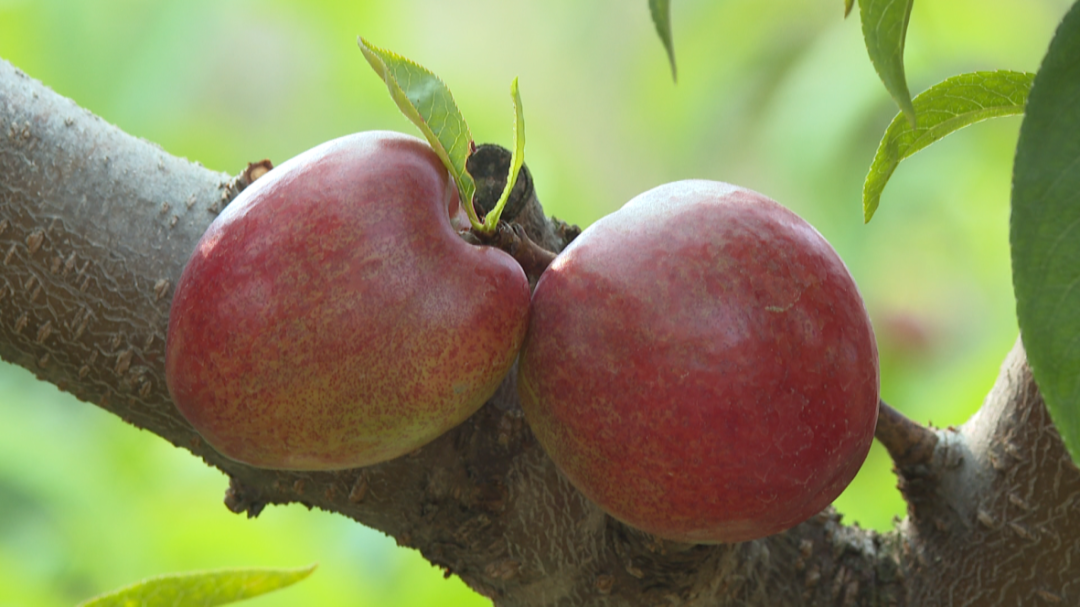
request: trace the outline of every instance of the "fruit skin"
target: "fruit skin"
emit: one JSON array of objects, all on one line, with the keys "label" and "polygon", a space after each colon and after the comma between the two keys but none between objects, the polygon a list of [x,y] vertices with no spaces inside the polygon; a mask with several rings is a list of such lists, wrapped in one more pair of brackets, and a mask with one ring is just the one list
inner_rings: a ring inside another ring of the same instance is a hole
[{"label": "fruit skin", "polygon": [[520,358],[519,389],[527,422],[548,454],[576,487],[615,518],[661,538],[694,543],[739,542],[787,530],[825,508],[852,480],[868,452],[877,419],[879,377],[876,345],[870,322],[852,276],[824,238],[795,214],[761,194],[714,181],[682,181],[652,189],[587,229],[558,256],[540,279],[533,295],[529,332]]},{"label": "fruit skin", "polygon": [[294,158],[257,180],[228,205],[203,236],[179,280],[171,309],[166,351],[166,377],[170,393],[182,413],[213,447],[228,457],[257,467],[305,470],[341,469],[373,464],[413,451],[464,420],[490,397],[514,361],[526,329],[530,287],[520,266],[502,250],[468,244],[455,231],[464,216],[453,181],[431,148],[419,139],[390,132],[367,132],[332,140]]}]

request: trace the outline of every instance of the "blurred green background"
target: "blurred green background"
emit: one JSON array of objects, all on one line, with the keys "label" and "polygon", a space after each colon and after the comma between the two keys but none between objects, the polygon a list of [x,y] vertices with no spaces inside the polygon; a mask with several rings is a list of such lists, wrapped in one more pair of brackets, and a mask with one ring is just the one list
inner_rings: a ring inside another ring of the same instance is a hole
[{"label": "blurred green background", "polygon": [[[277,163],[324,140],[360,130],[391,129],[414,133],[356,48],[357,34],[430,67],[450,85],[479,142],[511,143],[510,80],[519,76],[528,128],[527,160],[548,213],[584,226],[659,183],[694,177],[734,182],[768,194],[803,215],[833,243],[853,272],[868,303],[880,343],[884,398],[918,421],[958,425],[978,408],[1016,334],[1007,243],[1009,182],[1019,119],[998,120],[966,130],[904,162],[885,191],[880,211],[869,226],[861,224],[861,183],[881,134],[896,111],[865,56],[857,14],[843,21],[841,0],[674,0],[673,17],[680,81],[674,85],[643,0],[295,1],[198,0],[0,0],[0,56],[119,127],[214,169],[232,173],[265,156]],[[195,458],[4,363],[0,368],[0,606],[64,606],[153,574],[229,566],[321,566],[310,579],[290,589],[248,602],[251,606],[318,605],[483,605],[489,603],[381,534],[339,517],[294,506],[269,508],[255,521],[230,514],[221,503],[227,480]],[[955,0],[915,3],[905,55],[913,93],[956,73],[990,69],[1036,70],[1055,26],[1072,0]],[[887,457],[876,444],[862,472],[836,504],[850,521],[885,531],[904,510]]]}]

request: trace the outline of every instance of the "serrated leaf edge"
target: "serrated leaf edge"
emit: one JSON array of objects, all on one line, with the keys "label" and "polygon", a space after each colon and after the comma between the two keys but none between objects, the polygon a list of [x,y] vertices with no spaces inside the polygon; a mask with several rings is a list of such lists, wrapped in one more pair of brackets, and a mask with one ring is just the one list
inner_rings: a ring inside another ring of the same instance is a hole
[{"label": "serrated leaf edge", "polygon": [[[950,134],[966,127],[992,118],[1017,115],[1023,112],[1023,103],[1018,106],[999,106],[975,113],[979,116],[973,119],[958,115],[922,130],[912,129],[910,123],[902,112],[896,115],[888,126],[876,152],[864,182],[863,193],[863,211],[865,224],[870,221],[879,206],[881,194],[890,177],[902,160]],[[1028,80],[1028,91],[1034,73],[1000,70],[991,72],[974,72],[953,76],[937,84],[915,97],[912,105],[917,105],[940,92],[943,87],[964,84],[961,80],[975,76],[1009,76]],[[898,138],[914,131],[918,132],[918,136],[902,150],[896,149],[899,144]],[[958,122],[963,124],[954,127]]]},{"label": "serrated leaf edge", "polygon": [[860,0],[860,11],[865,44],[872,63],[886,89],[898,105],[902,112],[908,119],[913,127],[917,125],[917,114],[914,107],[907,82],[905,66],[903,59],[906,42],[906,35],[914,0],[890,0],[894,2],[899,1],[905,3],[905,11],[901,26],[899,47],[894,54],[890,48],[888,56],[898,55],[898,63],[899,81],[892,84],[886,78],[885,73],[886,67],[884,58],[879,56],[877,52],[883,49],[875,43],[875,48],[871,48],[871,38],[868,31],[873,25],[869,23],[870,15],[865,3],[873,0]]},{"label": "serrated leaf edge", "polygon": [[473,200],[476,189],[475,182],[467,168],[468,153],[459,165],[453,161],[448,150],[397,81],[391,74],[385,60],[379,55],[384,55],[396,61],[401,61],[427,73],[442,85],[448,93],[454,110],[461,119],[468,141],[466,147],[471,148],[472,137],[471,132],[460,111],[449,89],[439,77],[425,67],[410,59],[388,50],[373,45],[362,37],[358,37],[358,45],[366,60],[385,83],[395,103],[406,117],[419,128],[437,155],[455,179],[463,206],[473,227],[479,229],[483,227],[475,211]]},{"label": "serrated leaf edge", "polygon": [[677,70],[671,25],[670,10],[670,0],[649,0],[649,6],[654,26],[659,36],[667,54],[672,72],[673,80],[677,82]]}]

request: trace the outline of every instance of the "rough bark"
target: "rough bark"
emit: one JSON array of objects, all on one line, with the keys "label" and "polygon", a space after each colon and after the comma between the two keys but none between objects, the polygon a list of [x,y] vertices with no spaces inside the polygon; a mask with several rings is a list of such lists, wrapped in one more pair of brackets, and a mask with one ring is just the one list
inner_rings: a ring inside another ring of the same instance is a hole
[{"label": "rough bark", "polygon": [[[1003,365],[1001,377],[980,412],[961,428],[936,431],[937,440],[897,465],[900,485],[910,505],[908,518],[888,535],[844,525],[830,509],[784,534],[736,545],[692,546],[661,541],[613,521],[569,486],[533,439],[518,406],[513,373],[483,409],[458,428],[408,456],[368,468],[326,473],[301,473],[254,469],[224,458],[204,444],[171,403],[164,383],[163,352],[172,288],[199,235],[244,183],[168,154],[153,144],[128,136],[0,60],[0,357],[193,453],[232,477],[225,503],[236,512],[255,516],[268,504],[297,502],[339,513],[394,536],[502,606],[577,605],[840,605],[1080,605],[1080,474],[1067,455],[1031,378],[1020,342]],[[532,242],[558,250],[577,232],[544,216],[529,177],[518,213]]]}]

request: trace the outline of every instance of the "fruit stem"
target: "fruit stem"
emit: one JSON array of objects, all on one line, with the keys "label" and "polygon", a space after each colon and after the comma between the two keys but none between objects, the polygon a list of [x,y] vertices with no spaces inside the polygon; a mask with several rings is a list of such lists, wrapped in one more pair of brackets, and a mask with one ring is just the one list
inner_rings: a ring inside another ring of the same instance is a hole
[{"label": "fruit stem", "polygon": [[913,421],[883,401],[879,399],[879,413],[875,436],[885,447],[899,469],[929,463],[938,440],[937,434],[932,430]]},{"label": "fruit stem", "polygon": [[535,285],[540,276],[558,255],[540,246],[529,237],[523,226],[519,224],[500,221],[492,234],[476,231],[472,233],[481,243],[501,249],[511,255],[522,267],[531,285]]}]

